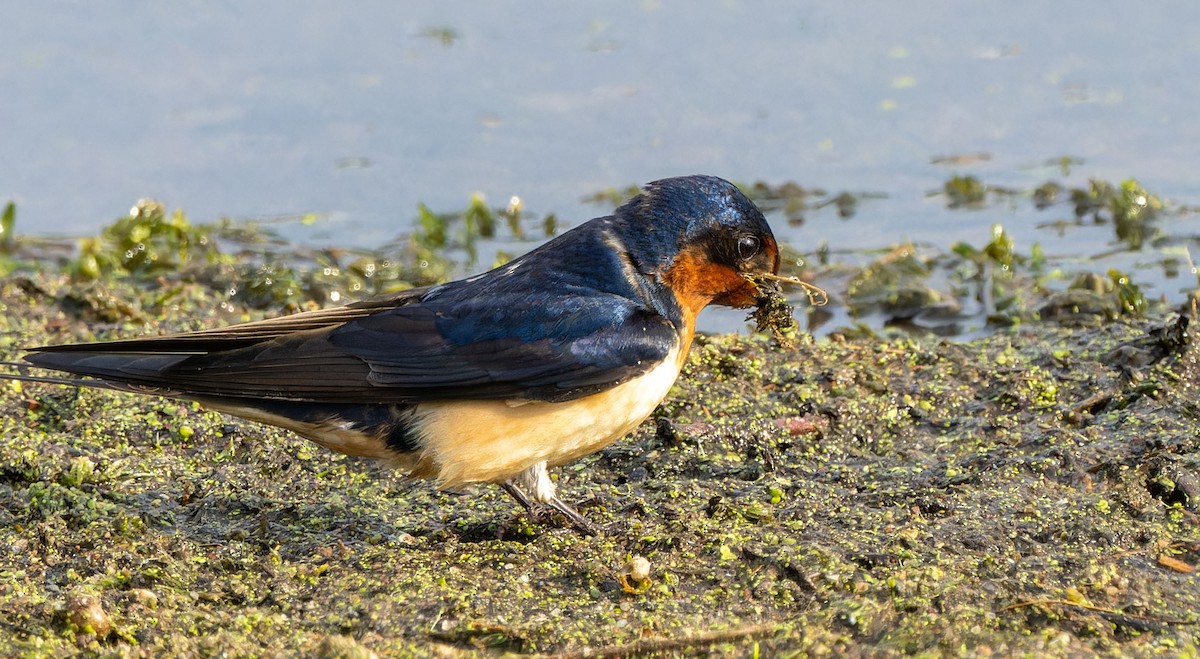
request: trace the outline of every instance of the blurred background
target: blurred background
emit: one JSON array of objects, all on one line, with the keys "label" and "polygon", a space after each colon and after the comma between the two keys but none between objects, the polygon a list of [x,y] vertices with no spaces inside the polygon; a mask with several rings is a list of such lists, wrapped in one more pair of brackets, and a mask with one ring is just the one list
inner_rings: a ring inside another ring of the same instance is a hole
[{"label": "blurred background", "polygon": [[[1026,251],[1033,242],[1054,255],[1102,257],[1127,270],[1144,267],[1146,248],[1112,250],[1113,232],[1073,229],[1058,220],[1078,220],[1070,205],[1044,211],[1028,200],[1047,181],[1084,187],[1090,179],[1119,182],[1130,178],[1178,208],[1200,199],[1196,170],[1200,98],[1200,4],[1175,0],[1134,11],[1128,3],[1067,0],[1060,2],[688,2],[540,3],[288,2],[18,3],[4,9],[5,43],[0,59],[0,201],[15,201],[19,231],[70,236],[92,234],[146,196],[186,211],[193,221],[316,216],[278,229],[297,243],[376,247],[412,230],[419,202],[435,210],[458,210],[476,192],[498,207],[519,196],[523,209],[556,216],[564,229],[612,208],[586,199],[599,192],[679,174],[710,173],[747,185],[763,180],[772,191],[793,183],[816,195],[806,209],[772,219],[782,240],[800,251],[885,249],[899,242],[984,245],[1000,222]],[[1005,195],[972,204],[953,200],[954,177]],[[1153,266],[1147,283],[1154,294],[1173,295],[1195,283],[1174,284]],[[1182,220],[1167,231],[1173,249],[1195,243],[1196,230]]]}]

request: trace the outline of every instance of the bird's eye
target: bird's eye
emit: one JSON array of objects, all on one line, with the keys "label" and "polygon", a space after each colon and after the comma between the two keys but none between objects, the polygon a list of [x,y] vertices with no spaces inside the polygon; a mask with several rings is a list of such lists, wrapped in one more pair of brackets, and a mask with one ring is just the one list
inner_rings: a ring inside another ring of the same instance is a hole
[{"label": "bird's eye", "polygon": [[744,236],[738,239],[737,246],[737,253],[739,258],[743,260],[747,260],[758,254],[761,246],[758,238],[753,236]]}]

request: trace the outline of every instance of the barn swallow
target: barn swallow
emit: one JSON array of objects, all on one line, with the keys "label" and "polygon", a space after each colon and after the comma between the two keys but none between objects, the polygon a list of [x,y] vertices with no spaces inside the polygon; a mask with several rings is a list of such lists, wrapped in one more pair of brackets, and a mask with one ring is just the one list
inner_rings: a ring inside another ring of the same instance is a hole
[{"label": "barn swallow", "polygon": [[38,347],[24,358],[33,365],[85,377],[70,383],[191,400],[227,414],[281,427],[340,453],[379,459],[450,489],[473,483],[497,483],[533,514],[546,505],[560,511],[579,531],[593,532],[587,521],[559,498],[547,470],[601,449],[633,430],[660,404],[679,375],[693,339],[697,314],[709,303],[741,308],[755,306],[759,292],[751,277],[778,273],[779,247],[761,211],[730,182],[706,175],[657,180],[610,215],[590,220],[500,267],[462,280],[405,291],[352,304],[215,329],[114,341]]}]

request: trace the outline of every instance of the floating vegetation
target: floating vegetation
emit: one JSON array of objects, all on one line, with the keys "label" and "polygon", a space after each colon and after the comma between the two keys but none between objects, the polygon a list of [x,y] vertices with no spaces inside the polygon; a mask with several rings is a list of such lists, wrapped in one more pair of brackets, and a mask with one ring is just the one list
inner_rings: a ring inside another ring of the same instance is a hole
[{"label": "floating vegetation", "polygon": [[[1132,178],[1116,184],[1091,179],[1081,186],[1049,181],[1020,193],[968,176],[954,176],[944,185],[949,207],[961,208],[1002,196],[1009,205],[1005,224],[993,223],[983,242],[959,241],[951,245],[901,243],[882,250],[834,249],[825,240],[805,250],[785,243],[780,249],[789,268],[836,290],[840,305],[818,310],[806,306],[807,328],[844,333],[853,329],[830,323],[844,318],[871,332],[887,326],[963,337],[1038,320],[1075,323],[1144,314],[1157,304],[1186,303],[1200,286],[1185,236],[1172,244],[1163,227],[1192,210],[1166,203]],[[312,249],[294,245],[280,235],[281,221],[192,223],[183,212],[146,200],[94,236],[63,244],[16,234],[17,208],[10,202],[0,214],[0,273],[12,274],[55,259],[71,277],[77,288],[57,295],[63,307],[100,320],[139,319],[186,294],[187,286],[206,287],[224,294],[223,311],[288,310],[343,304],[368,297],[433,284],[501,264],[532,246],[532,241],[560,230],[557,215],[529,213],[515,195],[502,205],[489,204],[482,195],[472,195],[460,210],[442,213],[418,204],[411,233],[374,249]],[[821,209],[823,219],[850,217],[869,194],[831,193],[791,182],[773,186],[760,182],[744,188],[766,213],[798,221]],[[1064,232],[1083,227],[1112,227],[1115,249],[1082,262],[1076,254],[1048,254],[1020,228],[1010,226],[1012,205],[1025,199],[1044,212],[1060,211],[1059,220],[1026,226]],[[758,310],[748,320],[762,330],[782,337],[793,320],[784,317],[785,297],[764,284]],[[139,283],[143,298],[116,304],[105,294],[102,282],[113,276]],[[633,186],[597,192],[588,202],[618,204],[639,189]],[[1166,290],[1146,268],[1161,267],[1163,277],[1178,282],[1179,291]],[[1153,248],[1152,257],[1135,263],[1112,255]],[[289,223],[320,222],[320,215],[286,217]]]},{"label": "floating vegetation", "polygon": [[78,257],[71,266],[72,275],[83,280],[94,280],[102,277],[128,276],[140,281],[151,280],[159,276],[185,272],[193,266],[217,263],[220,252],[211,238],[214,229],[210,226],[193,226],[181,210],[169,214],[161,203],[151,200],[140,200],[127,215],[105,228],[98,237],[84,239],[80,244]]},{"label": "floating vegetation", "polygon": [[1139,317],[1144,316],[1149,307],[1149,302],[1142,293],[1139,286],[1134,283],[1128,275],[1115,269],[1110,269],[1107,274],[1114,285],[1115,292],[1120,303],[1120,309],[1124,314]]},{"label": "floating vegetation", "polygon": [[1037,210],[1045,211],[1067,201],[1071,204],[1075,221],[1088,221],[1099,224],[1113,224],[1115,237],[1131,249],[1141,249],[1146,242],[1158,238],[1160,234],[1154,223],[1167,208],[1162,199],[1146,190],[1136,179],[1128,179],[1116,185],[1102,180],[1090,179],[1085,186],[1069,187],[1052,180],[1044,182],[1026,193],[998,186],[987,185],[975,176],[954,176],[946,181],[941,192],[947,198],[947,207],[953,209],[979,209],[985,206],[989,194],[1015,197],[1027,194]]},{"label": "floating vegetation", "polygon": [[6,205],[0,217],[0,251],[7,254],[13,250],[15,243],[15,236],[14,231],[16,215],[15,203],[10,201]]},{"label": "floating vegetation", "polygon": [[845,191],[833,193],[817,188],[807,188],[794,182],[787,182],[777,185],[773,185],[760,181],[750,186],[738,186],[766,213],[780,213],[790,225],[802,224],[811,213],[827,207],[835,209],[837,216],[842,219],[853,218],[863,199],[878,199],[886,196],[881,193],[862,192],[854,193]]},{"label": "floating vegetation", "polygon": [[641,186],[635,184],[619,188],[614,187],[605,189],[583,197],[582,202],[615,207],[619,206],[624,202],[641,193]]},{"label": "floating vegetation", "polygon": [[973,176],[954,176],[944,184],[943,191],[947,199],[950,208],[971,207],[982,207],[986,200],[987,187],[977,178]]},{"label": "floating vegetation", "polygon": [[847,285],[847,301],[855,315],[863,315],[874,312],[882,312],[890,319],[912,318],[924,310],[943,303],[947,299],[946,295],[930,285],[934,271],[934,262],[929,256],[921,254],[914,245],[908,244],[895,247],[856,272]]},{"label": "floating vegetation", "polygon": [[[125,308],[131,318],[136,308],[151,311],[171,301],[183,286],[203,286],[225,294],[225,311],[244,309],[298,310],[306,307],[342,304],[366,297],[438,283],[476,267],[482,242],[526,240],[529,233],[552,233],[558,229],[555,216],[537,217],[524,212],[516,196],[503,208],[490,208],[482,195],[473,195],[464,210],[438,214],[419,204],[413,233],[376,250],[352,249],[311,250],[290,243],[264,223],[227,220],[194,225],[181,210],[169,211],[159,201],[143,200],[95,236],[79,239],[75,245],[15,238],[16,205],[9,203],[0,218],[0,272],[14,272],[61,253],[69,255],[62,261],[76,288],[61,297],[64,306],[109,321],[120,319]],[[144,298],[117,307],[107,302],[99,284],[117,277],[142,285]],[[320,220],[315,214],[288,219],[305,224]],[[504,250],[488,247],[497,260],[507,260]],[[27,261],[15,257],[23,251],[30,251]]]},{"label": "floating vegetation", "polygon": [[457,30],[451,27],[441,26],[424,28],[419,32],[419,36],[435,41],[444,47],[450,47],[454,45],[459,38],[459,34]]}]

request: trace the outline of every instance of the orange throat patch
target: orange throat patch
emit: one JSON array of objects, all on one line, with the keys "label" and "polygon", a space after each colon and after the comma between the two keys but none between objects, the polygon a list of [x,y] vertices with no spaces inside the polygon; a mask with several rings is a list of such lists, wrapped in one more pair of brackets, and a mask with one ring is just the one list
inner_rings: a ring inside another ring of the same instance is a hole
[{"label": "orange throat patch", "polygon": [[675,259],[665,272],[663,279],[671,288],[685,313],[687,324],[693,326],[697,314],[706,306],[715,301],[728,306],[747,307],[755,303],[757,292],[754,285],[730,267],[712,263],[702,249],[696,246],[690,246],[680,251]]}]

